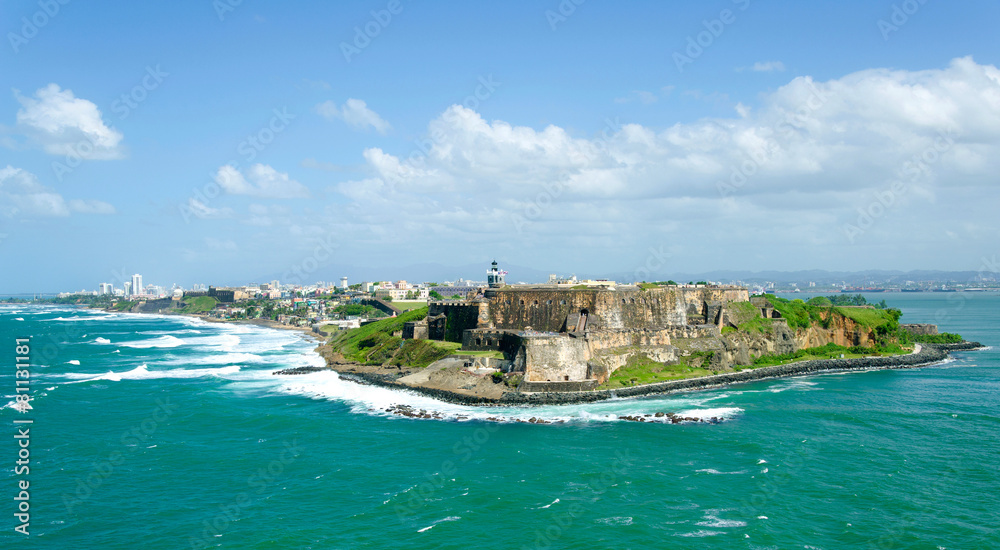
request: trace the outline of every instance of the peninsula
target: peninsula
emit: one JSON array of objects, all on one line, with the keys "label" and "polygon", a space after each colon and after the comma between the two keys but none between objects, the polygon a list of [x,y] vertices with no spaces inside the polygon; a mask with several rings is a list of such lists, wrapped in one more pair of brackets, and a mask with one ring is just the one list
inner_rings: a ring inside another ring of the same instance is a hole
[{"label": "peninsula", "polygon": [[941,361],[950,350],[979,348],[956,335],[938,333],[936,326],[900,324],[901,311],[867,304],[838,306],[841,297],[786,300],[771,294],[751,296],[746,288],[726,285],[659,283],[617,284],[609,280],[574,284],[508,285],[494,261],[486,287],[469,293],[465,299],[430,301],[428,306],[335,334],[320,349],[330,367],[349,378],[385,386],[411,389],[450,401],[472,404],[532,404],[577,402],[693,389],[818,371],[913,367]]}]

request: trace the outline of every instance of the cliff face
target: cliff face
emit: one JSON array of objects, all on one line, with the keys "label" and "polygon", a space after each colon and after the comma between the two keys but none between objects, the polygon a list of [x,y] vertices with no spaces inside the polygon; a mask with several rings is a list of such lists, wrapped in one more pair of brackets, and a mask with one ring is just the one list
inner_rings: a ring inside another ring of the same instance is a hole
[{"label": "cliff face", "polygon": [[848,347],[859,345],[864,346],[874,345],[875,335],[869,328],[861,325],[849,318],[834,314],[827,328],[818,325],[814,325],[807,329],[796,329],[795,334],[795,341],[799,349],[822,346],[831,343]]},{"label": "cliff face", "polygon": [[728,334],[721,339],[724,347],[713,359],[713,366],[722,369],[728,368],[738,364],[745,365],[753,363],[753,358],[768,355],[792,353],[801,347],[797,344],[796,334],[788,326],[784,320],[780,319],[772,321],[772,330],[768,332],[738,332]]}]

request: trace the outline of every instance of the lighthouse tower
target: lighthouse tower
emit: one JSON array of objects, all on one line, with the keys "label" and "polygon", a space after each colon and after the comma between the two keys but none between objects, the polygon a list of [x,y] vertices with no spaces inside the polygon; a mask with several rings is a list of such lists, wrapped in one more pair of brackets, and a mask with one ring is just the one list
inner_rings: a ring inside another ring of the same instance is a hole
[{"label": "lighthouse tower", "polygon": [[493,260],[491,269],[487,272],[488,276],[488,288],[502,288],[505,284],[505,279],[506,271],[499,270],[497,262]]}]

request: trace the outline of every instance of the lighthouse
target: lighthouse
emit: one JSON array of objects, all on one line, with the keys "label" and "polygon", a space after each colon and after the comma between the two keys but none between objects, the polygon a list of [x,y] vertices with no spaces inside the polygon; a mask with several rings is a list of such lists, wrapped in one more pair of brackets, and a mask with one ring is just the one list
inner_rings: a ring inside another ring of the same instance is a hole
[{"label": "lighthouse", "polygon": [[505,284],[505,279],[506,271],[499,270],[497,262],[494,260],[491,265],[492,265],[491,269],[487,272],[488,276],[488,288],[502,288]]}]

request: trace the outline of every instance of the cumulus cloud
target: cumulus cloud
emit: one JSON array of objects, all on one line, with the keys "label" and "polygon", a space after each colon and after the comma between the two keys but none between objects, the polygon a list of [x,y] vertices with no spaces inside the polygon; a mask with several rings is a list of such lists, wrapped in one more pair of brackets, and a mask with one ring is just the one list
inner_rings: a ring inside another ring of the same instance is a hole
[{"label": "cumulus cloud", "polygon": [[334,102],[329,100],[316,106],[316,111],[321,115],[331,120],[338,119],[357,129],[365,130],[370,127],[379,133],[384,135],[391,129],[391,125],[375,112],[367,107],[366,101],[350,98],[340,108]]},{"label": "cumulus cloud", "polygon": [[88,214],[115,214],[115,208],[106,202],[95,200],[73,199],[67,202],[60,194],[46,187],[39,182],[36,176],[24,170],[9,165],[0,170],[0,215],[7,217],[67,217],[73,212]]},{"label": "cumulus cloud", "polygon": [[225,165],[219,168],[215,177],[215,182],[229,194],[281,199],[298,198],[308,198],[310,194],[308,188],[296,181],[291,179],[288,174],[279,172],[270,166],[262,164],[254,164],[244,174],[232,165]]},{"label": "cumulus cloud", "polygon": [[53,83],[36,91],[33,97],[26,97],[15,91],[15,96],[21,105],[17,115],[17,128],[46,152],[53,155],[74,155],[85,159],[102,160],[123,158],[124,154],[122,143],[123,134],[105,124],[100,111],[93,102],[76,97],[70,89],[63,89]]},{"label": "cumulus cloud", "polygon": [[848,244],[841,229],[894,185],[893,215],[884,217],[869,238],[886,229],[913,227],[928,231],[941,203],[986,192],[995,199],[991,177],[1000,167],[1000,70],[960,57],[945,68],[921,71],[865,70],[824,82],[802,75],[762,98],[753,109],[739,104],[738,117],[705,119],[658,129],[636,124],[611,122],[597,135],[575,136],[555,125],[538,129],[483,119],[480,114],[454,104],[429,124],[430,148],[399,156],[373,147],[363,152],[371,177],[339,184],[334,188],[358,205],[355,221],[359,228],[380,222],[363,207],[378,201],[421,213],[419,218],[395,217],[392,223],[442,235],[466,235],[474,243],[479,235],[531,235],[535,239],[579,237],[594,246],[623,241],[637,225],[661,234],[685,235],[695,230],[733,241],[763,242],[793,236],[812,247]]}]

